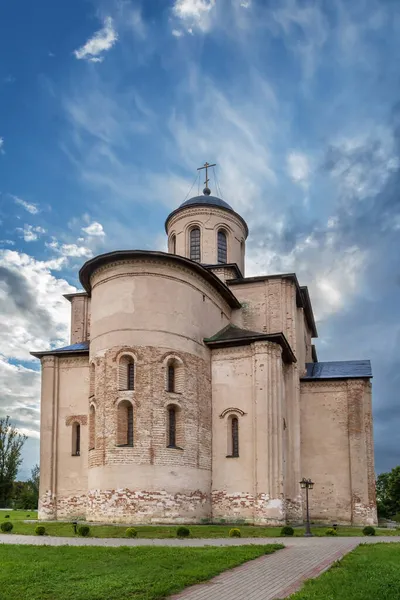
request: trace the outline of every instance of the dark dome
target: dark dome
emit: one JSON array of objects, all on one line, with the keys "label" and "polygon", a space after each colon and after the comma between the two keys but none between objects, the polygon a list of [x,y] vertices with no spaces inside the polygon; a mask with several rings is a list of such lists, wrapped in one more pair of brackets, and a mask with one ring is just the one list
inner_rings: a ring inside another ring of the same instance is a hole
[{"label": "dark dome", "polygon": [[208,205],[212,205],[221,207],[226,209],[233,210],[229,204],[223,200],[214,196],[205,194],[197,196],[191,198],[182,203],[179,208],[182,208],[187,206],[199,204]]}]

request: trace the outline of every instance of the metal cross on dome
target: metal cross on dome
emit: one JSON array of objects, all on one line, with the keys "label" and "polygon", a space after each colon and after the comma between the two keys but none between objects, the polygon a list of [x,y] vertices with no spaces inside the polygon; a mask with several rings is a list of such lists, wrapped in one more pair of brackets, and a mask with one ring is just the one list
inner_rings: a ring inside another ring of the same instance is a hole
[{"label": "metal cross on dome", "polygon": [[208,170],[211,166],[212,167],[216,166],[216,163],[212,164],[210,164],[207,162],[205,162],[203,166],[197,169],[198,171],[204,169],[206,170],[206,179],[204,183],[207,189],[208,187],[208,180],[209,182],[208,174]]}]

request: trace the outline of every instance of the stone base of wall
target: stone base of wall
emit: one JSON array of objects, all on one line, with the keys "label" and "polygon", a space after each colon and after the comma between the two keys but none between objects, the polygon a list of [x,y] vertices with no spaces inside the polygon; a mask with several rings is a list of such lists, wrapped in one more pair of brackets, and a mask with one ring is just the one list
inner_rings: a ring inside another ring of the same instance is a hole
[{"label": "stone base of wall", "polygon": [[83,494],[66,497],[61,497],[57,498],[49,492],[46,492],[39,500],[38,516],[39,520],[47,521],[61,519],[85,519],[86,515],[87,495]]},{"label": "stone base of wall", "polygon": [[287,522],[295,525],[302,524],[304,520],[303,515],[303,504],[302,497],[300,496],[295,499],[285,499],[285,506],[286,518]]},{"label": "stone base of wall", "polygon": [[279,498],[275,499],[271,498],[266,494],[258,494],[256,497],[251,494],[243,492],[232,494],[222,491],[212,491],[212,520],[214,523],[229,522],[237,522],[252,523],[262,525],[280,525],[286,523],[285,504],[284,500]]},{"label": "stone base of wall", "polygon": [[360,503],[354,503],[353,508],[353,525],[378,525],[377,511],[375,503],[371,506],[366,506]]}]

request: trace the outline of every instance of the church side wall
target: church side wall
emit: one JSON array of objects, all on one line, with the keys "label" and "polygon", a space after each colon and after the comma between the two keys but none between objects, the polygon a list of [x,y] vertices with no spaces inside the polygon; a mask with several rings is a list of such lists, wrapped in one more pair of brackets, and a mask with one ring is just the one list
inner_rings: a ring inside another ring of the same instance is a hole
[{"label": "church side wall", "polygon": [[310,492],[310,513],[313,520],[324,522],[333,522],[357,524],[376,524],[376,510],[374,490],[371,407],[369,382],[361,380],[339,380],[335,381],[301,382],[301,461],[303,476],[311,478],[315,483],[314,489]]},{"label": "church side wall", "polygon": [[[285,396],[281,354],[281,349],[277,344],[258,342],[250,346],[213,350],[212,357],[213,443],[212,518],[217,522],[222,520],[261,523],[278,523],[285,521],[284,482],[284,439],[283,426],[285,411]],[[239,457],[229,456],[232,416],[239,419]]]},{"label": "church side wall", "polygon": [[[42,362],[41,450],[41,464],[39,518],[46,520],[79,517],[84,517],[86,513],[88,427],[87,419],[89,383],[88,357],[43,357]],[[80,424],[80,456],[73,456],[73,431],[74,423]]]}]

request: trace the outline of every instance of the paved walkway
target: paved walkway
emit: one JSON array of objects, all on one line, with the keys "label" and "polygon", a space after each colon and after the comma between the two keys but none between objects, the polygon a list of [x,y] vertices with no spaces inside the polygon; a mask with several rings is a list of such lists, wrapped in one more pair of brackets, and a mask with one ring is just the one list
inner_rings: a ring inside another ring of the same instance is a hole
[{"label": "paved walkway", "polygon": [[28,536],[1,534],[0,544],[26,544],[60,546],[64,545],[79,546],[104,546],[108,547],[127,546],[166,546],[181,547],[230,546],[234,545],[283,543],[285,548],[271,555],[267,555],[225,572],[206,583],[193,586],[174,596],[169,600],[269,600],[285,598],[299,589],[306,579],[316,577],[332,564],[361,543],[400,542],[400,536],[330,538],[326,537],[299,538],[233,538],[180,540],[176,539],[73,538]]}]

